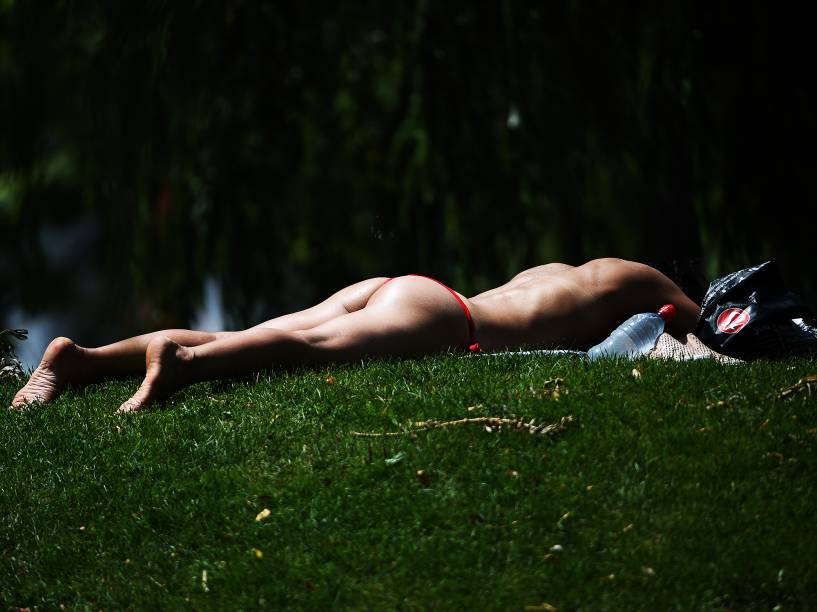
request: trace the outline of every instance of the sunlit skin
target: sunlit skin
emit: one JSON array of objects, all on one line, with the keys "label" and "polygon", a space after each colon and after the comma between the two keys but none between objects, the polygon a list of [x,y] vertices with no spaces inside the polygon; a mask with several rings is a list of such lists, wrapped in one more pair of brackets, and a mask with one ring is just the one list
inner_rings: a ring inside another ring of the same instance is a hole
[{"label": "sunlit skin", "polygon": [[[137,392],[118,408],[123,412],[132,412],[165,399],[177,391],[196,382],[245,375],[268,368],[356,361],[364,357],[392,356],[413,357],[467,346],[470,331],[462,308],[449,291],[430,279],[407,275],[388,282],[386,277],[368,279],[343,289],[316,306],[264,322],[246,330],[211,332],[176,329],[157,331],[97,348],[83,348],[67,338],[55,338],[49,345],[38,368],[12,401],[12,408],[53,400],[67,385],[82,385],[112,378],[145,375]],[[615,326],[636,312],[655,311],[666,302],[676,306],[677,314],[667,330],[678,338],[693,330],[700,309],[670,279],[651,267],[630,261],[609,258],[594,260],[577,267],[553,263],[525,270],[501,286],[464,300],[473,315],[475,336],[483,350],[530,348],[587,348],[607,336]]]}]

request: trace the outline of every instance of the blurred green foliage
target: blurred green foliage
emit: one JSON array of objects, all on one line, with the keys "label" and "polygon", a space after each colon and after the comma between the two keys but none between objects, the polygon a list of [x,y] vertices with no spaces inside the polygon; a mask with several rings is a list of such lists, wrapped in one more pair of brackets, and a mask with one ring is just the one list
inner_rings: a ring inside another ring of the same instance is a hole
[{"label": "blurred green foliage", "polygon": [[[235,325],[246,324],[308,303],[360,277],[417,272],[435,275],[469,294],[496,284],[523,267],[557,259],[576,264],[597,256],[619,256],[653,262],[696,260],[708,277],[775,256],[796,288],[814,301],[817,285],[807,266],[813,234],[815,101],[810,23],[801,15],[764,3],[651,2],[624,8],[614,2],[321,2],[123,3],[91,2],[21,3],[7,0],[0,5],[0,106],[5,120],[0,142],[0,272],[8,290],[0,302],[0,313],[17,303],[35,309],[83,305],[97,320],[128,329],[185,324],[195,308],[205,276],[214,274],[222,280]],[[73,257],[54,255],[54,234],[83,223],[92,229],[73,245]]]}]

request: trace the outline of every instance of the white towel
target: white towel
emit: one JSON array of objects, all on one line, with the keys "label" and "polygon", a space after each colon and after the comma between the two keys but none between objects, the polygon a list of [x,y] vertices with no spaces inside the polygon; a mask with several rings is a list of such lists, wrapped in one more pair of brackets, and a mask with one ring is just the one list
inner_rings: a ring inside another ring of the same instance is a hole
[{"label": "white towel", "polygon": [[[690,333],[682,342],[667,333],[663,333],[659,338],[654,349],[648,354],[648,358],[682,361],[701,359],[714,359],[722,363],[742,363],[741,360],[723,355],[714,351],[702,343],[697,337]],[[471,353],[470,356],[491,357],[512,355],[561,356],[570,355],[585,356],[587,352],[575,350],[553,349],[483,352]]]}]

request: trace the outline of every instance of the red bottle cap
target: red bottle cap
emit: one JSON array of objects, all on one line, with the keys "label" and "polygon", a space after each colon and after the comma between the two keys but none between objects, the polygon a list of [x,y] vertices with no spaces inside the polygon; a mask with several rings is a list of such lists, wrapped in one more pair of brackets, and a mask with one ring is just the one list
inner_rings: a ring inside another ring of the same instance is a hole
[{"label": "red bottle cap", "polygon": [[666,304],[658,310],[658,314],[662,317],[665,322],[669,322],[673,320],[677,313],[677,311],[673,304]]}]

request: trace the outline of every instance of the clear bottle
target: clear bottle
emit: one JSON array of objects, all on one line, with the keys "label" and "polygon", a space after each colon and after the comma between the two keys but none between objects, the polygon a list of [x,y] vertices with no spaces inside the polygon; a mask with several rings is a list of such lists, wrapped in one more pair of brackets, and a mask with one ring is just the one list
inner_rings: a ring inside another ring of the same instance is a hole
[{"label": "clear bottle", "polygon": [[672,320],[676,314],[676,308],[671,304],[666,304],[659,309],[658,313],[642,313],[632,316],[614,330],[608,338],[588,350],[587,357],[592,360],[605,357],[624,357],[635,358],[649,353],[655,346],[659,336],[663,333],[666,323]]}]

